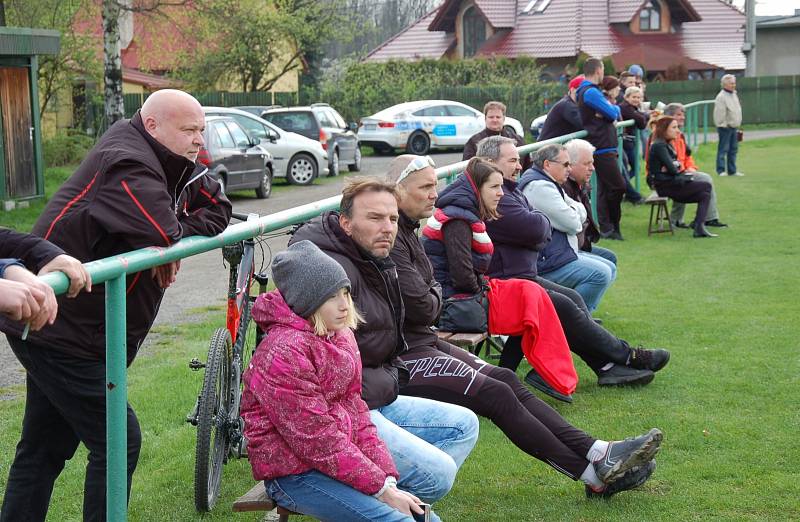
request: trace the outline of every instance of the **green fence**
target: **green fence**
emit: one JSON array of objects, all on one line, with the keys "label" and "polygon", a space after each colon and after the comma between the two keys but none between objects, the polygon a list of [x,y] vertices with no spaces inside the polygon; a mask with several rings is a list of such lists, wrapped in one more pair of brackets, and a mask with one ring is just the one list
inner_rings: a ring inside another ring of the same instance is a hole
[{"label": "green fence", "polygon": [[[743,110],[743,123],[793,123],[800,122],[800,75],[794,76],[781,76],[737,78],[737,91]],[[691,81],[652,83],[647,85],[647,97],[653,103],[660,101],[667,103],[678,101],[686,103],[704,100],[713,100],[720,89],[720,80],[695,80]],[[713,117],[709,124],[713,126]]]}]

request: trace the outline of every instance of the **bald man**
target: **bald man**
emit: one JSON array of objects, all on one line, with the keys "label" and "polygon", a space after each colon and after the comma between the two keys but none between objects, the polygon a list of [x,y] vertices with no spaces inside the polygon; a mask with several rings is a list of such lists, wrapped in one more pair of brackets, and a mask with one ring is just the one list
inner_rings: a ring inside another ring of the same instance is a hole
[{"label": "bald man", "polygon": [[[195,160],[203,144],[204,116],[201,106],[191,95],[174,89],[154,92],[132,119],[116,122],[100,139],[75,172],[53,196],[32,230],[83,263],[146,247],[165,248],[191,235],[215,235],[226,229],[232,208],[217,184]],[[105,336],[104,285],[96,285],[72,299],[59,298],[56,322],[21,339],[20,323],[0,318],[0,329],[6,332],[12,349],[27,372],[27,392],[22,434],[6,486],[0,521],[45,520],[53,486],[65,464],[82,441],[89,451],[84,492],[84,520],[106,520]],[[175,280],[178,264],[171,263],[149,271],[132,274],[127,277],[127,361],[130,366],[152,324],[166,288]],[[136,414],[128,405],[128,492],[139,455],[141,436]]]}]

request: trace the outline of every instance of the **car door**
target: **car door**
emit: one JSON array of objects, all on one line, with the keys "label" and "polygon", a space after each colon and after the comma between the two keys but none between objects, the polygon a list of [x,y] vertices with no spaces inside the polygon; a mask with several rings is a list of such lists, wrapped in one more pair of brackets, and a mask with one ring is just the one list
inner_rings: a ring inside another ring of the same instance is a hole
[{"label": "car door", "polygon": [[471,136],[481,131],[485,126],[485,122],[482,113],[469,108],[454,104],[448,104],[447,109],[449,114],[454,120],[456,127],[456,144],[461,145],[465,144]]},{"label": "car door", "polygon": [[241,186],[242,182],[242,165],[235,142],[228,128],[225,124],[224,120],[218,120],[211,123],[212,128],[218,139],[219,147],[218,158],[216,154],[214,160],[224,166],[224,169],[227,173],[226,190],[236,190],[236,186]]},{"label": "car door", "polygon": [[286,147],[285,140],[281,141],[280,133],[278,129],[274,128],[259,118],[241,114],[232,114],[229,115],[246,130],[246,132],[253,138],[260,141],[260,146],[272,155],[273,177],[283,177],[284,175],[287,159]]},{"label": "car door", "polygon": [[457,144],[456,138],[457,134],[457,119],[450,116],[445,105],[434,105],[419,110],[413,113],[414,115],[422,118],[423,123],[423,127],[430,135],[432,144],[438,146],[447,146]]},{"label": "car door", "polygon": [[225,122],[235,142],[241,166],[241,174],[242,184],[248,188],[256,186],[259,182],[263,174],[264,168],[264,155],[262,149],[257,145],[253,146],[251,142],[254,142],[237,122],[231,119]]},{"label": "car door", "polygon": [[340,149],[340,157],[343,162],[349,164],[355,162],[355,152],[358,145],[358,137],[347,125],[344,120],[338,112],[332,108],[326,110],[338,130],[339,134],[338,140]]}]

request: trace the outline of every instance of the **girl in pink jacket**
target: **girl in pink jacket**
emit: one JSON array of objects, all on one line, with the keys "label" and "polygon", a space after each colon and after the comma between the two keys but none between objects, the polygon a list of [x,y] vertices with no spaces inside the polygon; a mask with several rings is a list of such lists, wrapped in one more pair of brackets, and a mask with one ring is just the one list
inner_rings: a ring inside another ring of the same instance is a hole
[{"label": "girl in pink jacket", "polygon": [[279,506],[323,520],[337,521],[352,520],[409,521],[412,513],[422,513],[419,499],[396,488],[398,473],[391,456],[372,424],[366,403],[361,399],[361,364],[359,351],[352,330],[360,319],[349,294],[350,282],[343,268],[309,241],[301,241],[275,256],[272,269],[277,290],[258,296],[253,309],[253,318],[266,333],[244,374],[245,387],[241,407],[254,479],[264,481],[268,494]]}]

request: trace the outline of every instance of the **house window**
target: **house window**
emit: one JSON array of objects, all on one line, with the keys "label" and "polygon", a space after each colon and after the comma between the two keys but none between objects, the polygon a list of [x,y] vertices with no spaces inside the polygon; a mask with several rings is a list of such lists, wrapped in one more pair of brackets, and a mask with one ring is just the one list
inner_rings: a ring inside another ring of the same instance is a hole
[{"label": "house window", "polygon": [[639,27],[640,31],[659,31],[661,26],[661,8],[659,2],[656,0],[650,0],[644,4],[640,12],[639,21]]},{"label": "house window", "polygon": [[466,58],[475,56],[479,49],[486,39],[486,28],[484,20],[477,8],[474,5],[465,11],[463,17],[463,56]]}]

